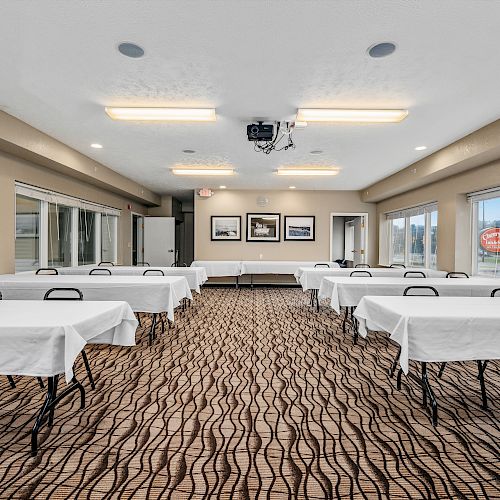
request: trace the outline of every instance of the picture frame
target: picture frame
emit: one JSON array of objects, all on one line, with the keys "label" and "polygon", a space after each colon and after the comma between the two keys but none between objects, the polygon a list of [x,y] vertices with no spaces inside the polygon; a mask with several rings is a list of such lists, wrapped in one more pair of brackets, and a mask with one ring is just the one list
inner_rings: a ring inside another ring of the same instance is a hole
[{"label": "picture frame", "polygon": [[281,213],[247,213],[246,234],[246,242],[279,242],[281,237]]},{"label": "picture frame", "polygon": [[284,216],[284,241],[315,241],[315,216]]},{"label": "picture frame", "polygon": [[211,241],[241,241],[241,216],[211,216]]}]

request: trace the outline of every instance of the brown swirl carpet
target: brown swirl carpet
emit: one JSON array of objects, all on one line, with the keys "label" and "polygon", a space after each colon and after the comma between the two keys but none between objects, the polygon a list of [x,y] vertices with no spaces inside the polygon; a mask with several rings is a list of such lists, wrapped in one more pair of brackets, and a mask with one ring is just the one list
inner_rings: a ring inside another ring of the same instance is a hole
[{"label": "brown swirl carpet", "polygon": [[[325,306],[318,315],[307,306],[308,296],[296,289],[205,289],[186,313],[179,313],[176,327],[149,347],[142,331],[136,348],[92,347],[87,350],[97,384],[95,392],[88,387],[86,409],[79,412],[77,398],[69,398],[57,410],[54,428],[42,430],[38,457],[29,457],[29,430],[44,395],[34,380],[17,378],[17,389],[10,389],[4,376],[0,378],[0,498],[135,498],[230,498],[391,498],[499,498],[500,388],[499,362],[491,362],[487,374],[491,411],[482,411],[474,363],[449,364],[441,383],[431,376],[440,404],[440,425],[434,429],[420,403],[420,390],[406,381],[400,393],[386,373],[395,352],[384,334],[374,334],[354,347],[349,334],[342,334],[338,318]],[[82,366],[77,367],[83,381]]]}]

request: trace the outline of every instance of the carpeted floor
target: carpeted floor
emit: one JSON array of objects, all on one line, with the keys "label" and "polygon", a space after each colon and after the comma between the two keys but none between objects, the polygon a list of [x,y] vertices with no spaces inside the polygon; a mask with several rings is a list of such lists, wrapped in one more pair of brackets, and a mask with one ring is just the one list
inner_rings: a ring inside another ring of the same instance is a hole
[{"label": "carpeted floor", "polygon": [[131,348],[96,346],[87,349],[97,386],[95,392],[89,388],[80,365],[77,370],[87,389],[87,408],[79,411],[77,398],[69,398],[57,409],[54,427],[41,431],[39,456],[32,458],[29,453],[29,434],[33,418],[44,397],[35,380],[16,378],[17,389],[10,389],[5,377],[0,377],[0,498],[135,498],[228,498],[391,498],[500,498],[500,363],[492,362],[486,371],[491,411],[481,410],[475,363],[449,364],[439,385],[432,365],[432,381],[440,403],[440,426],[432,428],[426,411],[420,404],[420,390],[406,379],[400,392],[386,373],[396,351],[384,334],[374,334],[354,347],[349,334],[342,334],[338,318],[325,306],[318,315],[308,307],[308,296],[296,289],[205,289],[187,312],[178,314],[176,326],[149,347],[144,332],[138,332],[138,346]]}]

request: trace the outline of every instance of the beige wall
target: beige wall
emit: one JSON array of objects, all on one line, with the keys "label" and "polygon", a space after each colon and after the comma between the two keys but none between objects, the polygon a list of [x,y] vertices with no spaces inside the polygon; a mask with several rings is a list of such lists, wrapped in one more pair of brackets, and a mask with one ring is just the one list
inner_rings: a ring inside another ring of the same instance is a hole
[{"label": "beige wall", "polygon": [[387,257],[387,235],[385,225],[385,213],[434,201],[438,202],[438,269],[464,271],[470,273],[472,268],[471,243],[471,220],[470,205],[465,197],[467,193],[500,186],[500,160],[483,166],[474,168],[448,178],[385,200],[377,204],[377,219],[379,224],[380,236],[379,246],[380,250],[380,264],[389,264]]},{"label": "beige wall", "polygon": [[[329,260],[330,244],[330,213],[335,212],[367,212],[369,216],[369,234],[368,257],[369,263],[376,263],[375,204],[361,202],[359,192],[349,191],[256,191],[237,190],[233,191],[217,191],[213,197],[204,200],[195,194],[195,260],[259,260],[261,255],[263,260]],[[246,212],[268,213],[281,213],[283,225],[283,215],[316,215],[316,240],[312,242],[301,242],[283,241],[283,229],[280,243],[264,243],[246,242]],[[242,242],[220,241],[211,241],[210,219],[211,215],[240,215],[242,219]],[[264,209],[256,204],[258,196],[266,196],[270,201]]]},{"label": "beige wall", "polygon": [[[145,206],[118,195],[71,177],[60,174],[52,170],[0,152],[0,273],[10,273],[15,271],[15,181],[21,182],[79,198],[113,207],[122,210],[118,230],[118,263],[130,264],[131,258],[130,244],[131,240],[131,211],[145,214],[147,210]],[[127,210],[127,204],[131,204],[132,210]]]}]

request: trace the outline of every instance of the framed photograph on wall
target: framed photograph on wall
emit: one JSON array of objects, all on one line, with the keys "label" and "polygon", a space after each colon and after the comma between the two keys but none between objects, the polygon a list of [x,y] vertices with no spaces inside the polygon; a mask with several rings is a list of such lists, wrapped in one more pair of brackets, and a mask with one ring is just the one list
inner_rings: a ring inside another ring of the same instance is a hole
[{"label": "framed photograph on wall", "polygon": [[284,216],[284,240],[299,241],[315,241],[315,216]]},{"label": "framed photograph on wall", "polygon": [[241,241],[241,216],[211,216],[211,241]]},{"label": "framed photograph on wall", "polygon": [[271,214],[257,213],[247,213],[247,224],[246,228],[247,232],[246,242],[280,242],[280,214],[278,213]]}]

